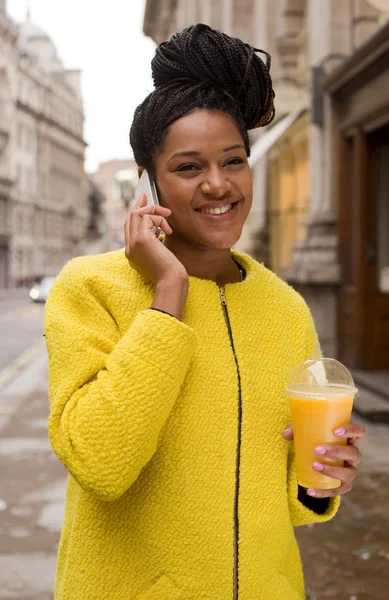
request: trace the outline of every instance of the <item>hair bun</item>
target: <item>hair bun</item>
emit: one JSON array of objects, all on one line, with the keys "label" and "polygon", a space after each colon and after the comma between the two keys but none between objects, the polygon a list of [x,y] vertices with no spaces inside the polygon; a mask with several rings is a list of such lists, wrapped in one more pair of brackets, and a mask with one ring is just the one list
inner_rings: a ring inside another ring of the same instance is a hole
[{"label": "hair bun", "polygon": [[[173,36],[170,40],[159,45],[151,64],[154,84],[156,88],[184,80],[186,84],[191,81],[196,87],[200,84],[211,87],[231,97],[237,104],[248,129],[268,124],[274,116],[274,95],[270,73],[270,56],[265,52],[258,50],[236,38],[231,37],[204,24],[199,24],[187,28]],[[262,52],[266,58],[265,63],[255,52]]]}]

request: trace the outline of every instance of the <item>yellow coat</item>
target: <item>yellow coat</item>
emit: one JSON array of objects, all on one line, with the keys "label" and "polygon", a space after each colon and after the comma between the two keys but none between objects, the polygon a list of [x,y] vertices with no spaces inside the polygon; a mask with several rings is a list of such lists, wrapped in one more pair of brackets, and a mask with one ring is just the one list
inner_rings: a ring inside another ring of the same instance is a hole
[{"label": "yellow coat", "polygon": [[328,520],[335,514],[340,499],[331,500],[327,513],[318,516],[299,502],[293,447],[280,436],[290,417],[284,389],[294,366],[311,356],[317,338],[309,310],[300,296],[272,273],[245,254],[232,253],[248,274],[244,282],[225,286],[225,295],[233,342],[232,346],[217,284],[192,277],[182,322],[150,308],[154,290],[128,263],[122,250],[103,255],[75,258],[60,272],[47,303],[45,328],[49,357],[49,385],[51,408],[48,433],[55,452],[70,473],[65,516],[58,557],[56,600],[301,600],[303,596],[302,567],[292,526]]}]

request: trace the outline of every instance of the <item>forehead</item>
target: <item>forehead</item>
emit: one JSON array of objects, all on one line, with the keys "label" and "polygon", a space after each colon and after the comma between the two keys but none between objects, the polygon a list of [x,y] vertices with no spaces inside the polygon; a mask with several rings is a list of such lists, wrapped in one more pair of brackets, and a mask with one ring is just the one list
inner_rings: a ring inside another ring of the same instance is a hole
[{"label": "forehead", "polygon": [[233,118],[227,114],[216,110],[201,109],[187,114],[173,122],[168,128],[164,143],[163,153],[172,154],[179,151],[194,150],[215,150],[224,148],[234,144],[242,143],[242,136]]}]

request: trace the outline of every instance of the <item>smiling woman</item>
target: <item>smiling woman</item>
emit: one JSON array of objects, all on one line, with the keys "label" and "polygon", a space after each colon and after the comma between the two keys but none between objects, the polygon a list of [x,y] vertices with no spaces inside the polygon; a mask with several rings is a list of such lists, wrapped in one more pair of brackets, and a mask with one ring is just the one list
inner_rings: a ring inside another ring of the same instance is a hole
[{"label": "smiling woman", "polygon": [[[253,192],[248,129],[269,123],[274,116],[273,93],[269,71],[270,57],[263,62],[256,49],[201,24],[180,32],[157,49],[152,65],[156,88],[137,109],[131,131],[131,142],[140,173],[146,168],[155,179],[160,205],[149,205],[143,194],[125,222],[126,249],[102,255],[75,259],[60,273],[48,298],[45,330],[48,347],[51,409],[49,427],[52,446],[70,474],[65,521],[59,551],[56,600],[254,600],[303,600],[304,594],[302,571],[293,526],[329,520],[338,508],[337,490],[318,491],[313,499],[298,485],[291,429],[285,429],[291,417],[284,389],[295,366],[311,357],[318,339],[309,309],[298,294],[252,258],[232,250],[250,210]],[[338,493],[349,491],[358,459],[357,449],[341,445],[352,468],[336,471],[336,477],[347,482]],[[155,227],[162,229],[163,236],[156,238]]]}]

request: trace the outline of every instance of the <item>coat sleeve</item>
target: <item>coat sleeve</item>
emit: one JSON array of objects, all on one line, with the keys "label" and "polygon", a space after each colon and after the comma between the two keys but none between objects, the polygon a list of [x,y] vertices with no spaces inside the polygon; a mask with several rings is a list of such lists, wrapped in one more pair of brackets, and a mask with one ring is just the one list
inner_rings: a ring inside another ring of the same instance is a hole
[{"label": "coat sleeve", "polygon": [[[288,487],[289,509],[293,526],[297,526],[309,524],[317,522],[325,522],[333,518],[337,512],[340,504],[340,496],[329,499],[328,507],[326,511],[320,514],[309,508],[299,500],[299,493],[296,462],[293,442],[290,442],[288,457]],[[312,317],[308,308],[304,301],[304,311],[303,320],[306,324],[302,337],[303,343],[302,361],[307,360],[313,356],[314,347],[318,340],[318,338]],[[312,497],[312,503],[312,507],[315,501]]]},{"label": "coat sleeve", "polygon": [[178,396],[197,345],[197,339],[193,330],[171,316],[147,309],[138,313],[126,333],[120,337],[115,321],[84,283],[77,278],[69,265],[60,274],[51,292],[46,306],[45,329],[49,361],[49,393],[51,410],[49,420],[49,437],[54,450],[61,461],[81,487],[103,500],[112,501],[120,497],[134,482],[142,469],[152,457],[156,450],[160,433]]}]

